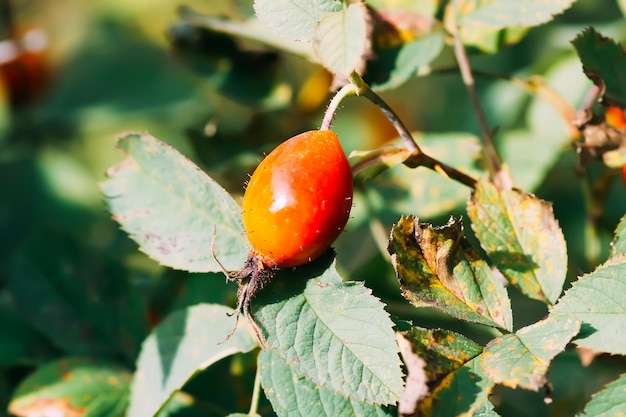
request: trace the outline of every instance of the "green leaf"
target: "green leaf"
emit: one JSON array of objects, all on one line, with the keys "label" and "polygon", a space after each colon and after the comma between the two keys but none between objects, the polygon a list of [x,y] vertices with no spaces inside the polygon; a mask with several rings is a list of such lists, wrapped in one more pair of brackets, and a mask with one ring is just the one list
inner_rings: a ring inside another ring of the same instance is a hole
[{"label": "green leaf", "polygon": [[[298,42],[291,38],[277,37],[275,33],[267,30],[267,26],[257,19],[251,19],[240,22],[226,20],[222,18],[210,16],[206,16],[195,11],[187,6],[180,6],[178,11],[182,19],[186,22],[194,26],[206,28],[218,32],[235,36],[239,38],[244,38],[265,44],[271,47],[306,57],[312,60],[314,56],[312,44],[309,42]],[[272,5],[278,2],[271,2]]]},{"label": "green leaf", "polygon": [[[387,225],[391,226],[400,216],[410,213],[423,217],[440,216],[442,212],[449,212],[466,202],[470,192],[468,188],[443,176],[426,169],[412,169],[405,166],[399,166],[395,168],[384,172],[374,181],[368,183],[366,189],[368,204],[376,215]],[[412,135],[425,152],[448,164],[470,175],[476,175],[480,173],[476,166],[476,162],[480,156],[480,147],[478,138],[472,135],[454,132],[439,134],[415,132]]]},{"label": "green leaf", "polygon": [[618,379],[606,385],[604,389],[594,395],[581,414],[578,414],[579,417],[609,417],[626,415],[626,374],[622,374]]},{"label": "green leaf", "polygon": [[601,89],[602,101],[608,105],[617,105],[621,107],[626,107],[626,83],[623,76],[626,72],[626,55],[622,46],[614,41],[613,39],[602,36],[592,28],[587,28],[572,41],[572,42],[581,60],[585,74]]},{"label": "green leaf", "polygon": [[145,340],[137,364],[137,369],[132,384],[130,405],[127,417],[144,417],[154,415],[168,400],[187,381],[198,372],[225,357],[240,352],[248,352],[256,346],[256,341],[248,331],[242,319],[238,330],[226,341],[236,320],[226,316],[234,311],[224,306],[205,304],[200,304],[192,307],[174,312],[155,328],[151,335]]},{"label": "green leaf", "polygon": [[100,185],[112,215],[140,246],[141,250],[163,265],[194,272],[221,271],[220,267],[212,255],[212,247],[216,256],[228,270],[237,270],[243,265],[247,251],[247,246],[241,216],[241,208],[223,188],[177,151],[164,143],[145,133],[128,133],[118,138],[118,147],[128,155],[126,160],[107,171],[108,179]]},{"label": "green leaf", "polygon": [[364,75],[366,81],[376,90],[395,88],[411,78],[422,68],[426,68],[442,51],[444,44],[444,34],[441,24],[435,18],[402,8],[389,10],[381,9],[374,14],[373,51],[373,58],[368,61],[367,69]]},{"label": "green leaf", "polygon": [[495,412],[493,402],[492,404],[489,400],[485,400],[482,404],[475,412],[473,416],[474,417],[497,417],[500,415],[499,414]]},{"label": "green leaf", "polygon": [[267,349],[260,352],[258,364],[260,370],[262,385],[266,395],[272,404],[274,410],[279,417],[337,416],[348,417],[367,416],[381,417],[394,415],[390,410],[377,406],[346,397],[324,386],[320,386],[296,372],[293,366],[287,366],[277,351]]},{"label": "green leaf", "polygon": [[626,332],[624,332],[624,324],[626,320],[626,297],[622,297],[626,292],[626,283],[623,278],[626,274],[626,256],[621,255],[587,275],[578,279],[553,308],[551,314],[556,315],[572,315],[583,322],[582,334],[573,342],[578,345],[595,351],[616,354],[626,354]]},{"label": "green leaf", "polygon": [[488,396],[492,389],[494,384],[484,373],[480,365],[480,356],[469,361],[461,367],[450,373],[438,382],[434,388],[432,394],[419,404],[420,415],[425,415],[435,417],[457,416],[470,417],[488,401]]},{"label": "green leaf", "polygon": [[572,5],[575,0],[465,0],[458,3],[458,10],[462,16],[459,20],[460,26],[467,26],[486,27],[494,29],[501,29],[509,26],[528,27],[536,26],[551,21],[554,15],[562,13]]},{"label": "green leaf", "polygon": [[464,237],[462,221],[451,218],[446,226],[438,227],[419,222],[416,218],[410,216],[402,219],[393,227],[388,249],[402,288],[403,296],[417,307],[431,307],[460,319],[510,330],[512,326],[512,316],[509,299],[505,288],[478,253]]},{"label": "green leaf", "polygon": [[548,318],[519,330],[515,333],[496,338],[487,345],[481,357],[481,365],[484,372],[492,381],[513,388],[519,387],[536,391],[546,383],[546,375],[551,360],[558,354],[563,351],[568,342],[580,331],[581,323],[571,316],[565,315],[550,315]]},{"label": "green leaf", "polygon": [[269,286],[261,292],[255,301],[261,306],[254,314],[257,322],[264,331],[269,348],[274,349],[284,362],[293,368],[293,372],[303,376],[315,384],[357,401],[379,404],[395,404],[402,393],[403,383],[393,325],[382,303],[366,288],[360,283],[343,283],[327,256],[311,264],[289,271],[281,271]]},{"label": "green leaf", "polygon": [[258,18],[273,31],[277,34],[300,41],[309,41],[313,38],[315,30],[321,20],[330,13],[342,11],[343,7],[343,2],[339,0],[254,0],[254,8]]},{"label": "green leaf", "polygon": [[78,358],[68,358],[49,363],[39,368],[18,386],[9,405],[9,412],[21,417],[40,415],[55,415],[71,417],[123,417],[128,401],[128,389],[131,376],[129,372],[107,361]]},{"label": "green leaf", "polygon": [[566,275],[567,258],[565,241],[562,232],[554,215],[550,204],[531,195],[518,190],[498,191],[495,186],[484,180],[480,180],[468,204],[467,210],[474,230],[483,247],[491,259],[508,280],[528,296],[549,303],[554,303],[560,295]]},{"label": "green leaf", "polygon": [[611,245],[611,252],[610,257],[615,257],[622,254],[626,254],[626,215],[621,218],[621,219],[616,229],[614,239]]},{"label": "green leaf", "polygon": [[346,8],[336,12],[328,14],[321,19],[315,31],[313,42],[315,52],[321,64],[338,77],[345,78],[353,71],[363,72],[365,61],[371,51],[371,43],[370,39],[371,27],[366,6],[361,2],[351,4]]}]

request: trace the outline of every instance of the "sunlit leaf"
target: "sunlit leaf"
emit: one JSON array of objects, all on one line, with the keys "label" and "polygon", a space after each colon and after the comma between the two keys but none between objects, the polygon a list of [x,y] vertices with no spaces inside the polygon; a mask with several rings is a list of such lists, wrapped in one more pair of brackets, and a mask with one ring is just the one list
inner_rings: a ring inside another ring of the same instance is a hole
[{"label": "sunlit leaf", "polygon": [[464,237],[462,223],[452,217],[446,226],[438,227],[422,223],[411,216],[400,220],[393,228],[388,249],[402,288],[403,296],[417,307],[432,307],[460,319],[511,330],[512,326],[512,317],[509,299],[506,290],[485,261],[481,259],[478,253]]},{"label": "sunlit leaf", "polygon": [[565,242],[562,232],[554,215],[550,204],[532,195],[517,190],[499,191],[490,183],[481,179],[478,183],[467,208],[468,214],[472,221],[472,227],[489,257],[511,283],[519,288],[528,296],[549,303],[554,303],[560,294],[566,276],[567,258]]},{"label": "sunlit leaf", "polygon": [[128,133],[118,138],[118,147],[127,153],[127,159],[107,171],[108,179],[100,185],[113,216],[139,245],[141,250],[163,265],[194,272],[221,271],[220,267],[213,255],[229,270],[237,270],[243,265],[247,250],[247,245],[243,228],[240,207],[224,189],[179,152],[164,143],[145,133]]},{"label": "sunlit leaf", "polygon": [[493,381],[512,388],[520,387],[536,391],[546,382],[546,375],[549,365],[553,358],[563,350],[567,344],[580,330],[581,323],[572,317],[565,315],[551,315],[546,319],[521,329],[514,333],[499,337],[490,342],[481,356],[481,364],[483,371]]},{"label": "sunlit leaf", "polygon": [[370,34],[372,29],[369,20],[367,9],[363,3],[358,2],[350,4],[347,8],[328,14],[322,18],[315,30],[313,42],[314,50],[321,64],[338,77],[343,78],[347,77],[352,71],[363,72],[365,61],[370,53],[371,47]]},{"label": "sunlit leaf", "polygon": [[242,319],[236,332],[227,340],[227,337],[232,330],[236,319],[226,316],[234,310],[218,305],[200,304],[173,313],[155,328],[152,333],[144,342],[137,364],[137,370],[134,374],[131,391],[131,399],[127,417],[142,417],[154,415],[183,384],[198,372],[221,359],[234,353],[251,351],[257,344]]},{"label": "sunlit leaf", "polygon": [[315,262],[291,271],[282,271],[256,298],[260,306],[254,313],[257,322],[266,335],[267,343],[293,371],[320,386],[354,400],[378,404],[395,404],[401,396],[403,385],[393,325],[381,302],[361,283],[343,283],[327,256]]},{"label": "sunlit leaf", "polygon": [[266,395],[272,404],[274,411],[281,417],[305,417],[309,416],[330,417],[340,416],[355,417],[367,416],[378,417],[392,416],[397,414],[386,408],[374,405],[351,398],[347,398],[339,392],[334,391],[325,386],[320,386],[297,372],[294,366],[288,366],[276,351],[268,349],[262,351],[259,356],[259,366],[262,384]]},{"label": "sunlit leaf", "polygon": [[489,400],[485,400],[482,404],[475,412],[473,416],[474,417],[498,417],[499,415],[496,411],[495,413],[494,405]]},{"label": "sunlit leaf", "polygon": [[459,22],[461,26],[473,25],[479,27],[488,27],[494,29],[504,28],[508,26],[528,27],[538,25],[552,20],[554,15],[562,13],[572,5],[575,0],[464,0],[457,3],[458,10],[462,16]]},{"label": "sunlit leaf", "polygon": [[608,417],[626,415],[626,374],[622,374],[618,379],[606,385],[602,390],[595,394],[589,403],[585,407],[582,413],[578,414],[579,417]]},{"label": "sunlit leaf", "polygon": [[88,417],[123,417],[128,401],[128,390],[131,376],[130,372],[118,366],[106,361],[78,358],[67,358],[46,364],[22,381],[13,395],[8,411],[20,417],[43,416]]},{"label": "sunlit leaf", "polygon": [[552,315],[572,315],[583,322],[581,335],[573,341],[577,345],[591,349],[598,352],[605,352],[615,354],[626,354],[626,332],[624,332],[624,324],[626,320],[626,297],[620,296],[626,293],[626,282],[624,278],[626,274],[626,254],[613,257],[606,265],[600,267],[593,272],[578,279],[559,301],[552,310]]},{"label": "sunlit leaf", "polygon": [[339,12],[344,8],[341,0],[254,0],[254,8],[258,18],[274,32],[282,36],[301,41],[310,41],[313,37],[315,29],[321,20],[330,13]]},{"label": "sunlit leaf", "polygon": [[[287,38],[278,36],[273,32],[267,30],[267,25],[256,19],[251,19],[244,21],[232,21],[217,17],[203,15],[186,6],[179,7],[179,14],[184,21],[192,25],[209,29],[215,31],[258,42],[298,55],[301,55],[313,59],[313,49],[310,42],[298,42],[291,38]],[[278,2],[272,2],[273,5]]]},{"label": "sunlit leaf", "polygon": [[617,256],[621,254],[626,254],[626,215],[620,221],[616,229],[614,239],[612,243],[611,253],[611,257]]}]

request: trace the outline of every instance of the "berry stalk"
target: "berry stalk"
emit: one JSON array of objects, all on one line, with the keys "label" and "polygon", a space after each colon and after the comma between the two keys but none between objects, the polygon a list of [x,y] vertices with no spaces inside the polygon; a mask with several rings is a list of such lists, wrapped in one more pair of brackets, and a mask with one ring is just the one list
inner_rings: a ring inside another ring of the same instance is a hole
[{"label": "berry stalk", "polygon": [[378,107],[392,124],[402,139],[406,147],[410,151],[410,156],[403,163],[412,168],[416,168],[422,166],[430,169],[446,177],[446,178],[455,180],[471,188],[475,188],[476,180],[470,176],[432,157],[424,152],[415,141],[409,130],[392,108],[377,94],[368,85],[356,72],[353,72],[349,78],[351,84],[355,85],[357,95],[365,97]]}]

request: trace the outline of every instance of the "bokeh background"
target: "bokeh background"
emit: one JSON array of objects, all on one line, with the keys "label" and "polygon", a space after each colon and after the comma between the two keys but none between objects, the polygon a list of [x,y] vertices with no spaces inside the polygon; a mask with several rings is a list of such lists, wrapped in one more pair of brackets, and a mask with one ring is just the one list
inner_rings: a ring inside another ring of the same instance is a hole
[{"label": "bokeh background", "polygon": [[[124,158],[114,145],[116,136],[126,131],[146,131],[187,155],[239,199],[247,178],[264,153],[293,134],[319,127],[329,96],[330,76],[320,67],[303,58],[267,48],[261,44],[183,25],[177,13],[178,2],[161,0],[2,0],[0,59],[0,289],[0,416],[17,384],[37,366],[65,354],[109,357],[131,369],[141,342],[151,327],[170,311],[199,302],[235,303],[235,285],[225,285],[221,274],[190,274],[161,267],[145,256],[109,216],[98,189],[107,169]],[[576,169],[577,159],[564,121],[549,104],[503,79],[477,75],[478,88],[491,126],[498,129],[497,142],[519,186],[551,202],[568,242],[571,278],[589,271],[606,257],[614,228],[626,209],[626,188],[619,177],[612,181],[590,244],[585,226],[584,189]],[[384,248],[389,226],[402,214],[414,214],[440,225],[452,214],[461,215],[467,191],[460,185],[452,201],[431,190],[421,195],[421,185],[435,174],[429,172],[416,174],[407,169],[402,175],[384,177],[360,188],[352,220],[337,245],[339,268],[347,279],[362,280],[387,302],[391,313],[425,326],[438,325],[465,331],[483,343],[491,336],[478,329],[465,327],[431,312],[409,310],[402,301]],[[580,108],[590,88],[570,41],[588,25],[619,41],[626,41],[626,27],[621,7],[615,0],[579,0],[571,9],[548,24],[532,29],[521,41],[492,55],[470,49],[472,67],[485,72],[523,77],[541,75],[570,105]],[[459,75],[453,71],[436,72],[415,78],[396,89],[381,93],[412,130],[432,133],[463,132],[479,135],[478,123]],[[616,358],[601,358],[584,367],[578,356],[569,352],[556,358],[552,415],[569,415],[579,409],[595,390],[626,366]],[[375,107],[364,99],[348,98],[333,123],[346,151],[374,149],[396,138],[395,131]],[[244,359],[200,376],[187,387],[192,415],[218,415],[245,407],[248,380],[241,378],[241,388],[218,382],[220,372],[235,374],[250,364]],[[521,393],[499,388],[503,415],[548,416],[543,393]],[[188,0],[183,3],[204,14],[240,20],[253,16],[251,0]],[[513,291],[516,328],[540,319],[547,310]],[[448,69],[454,64],[452,52],[447,49],[432,68]],[[592,175],[602,175],[601,167],[591,166]],[[16,40],[22,41],[22,51],[10,45]],[[215,409],[211,398],[219,398],[221,408]],[[415,194],[406,196],[408,183]]]}]

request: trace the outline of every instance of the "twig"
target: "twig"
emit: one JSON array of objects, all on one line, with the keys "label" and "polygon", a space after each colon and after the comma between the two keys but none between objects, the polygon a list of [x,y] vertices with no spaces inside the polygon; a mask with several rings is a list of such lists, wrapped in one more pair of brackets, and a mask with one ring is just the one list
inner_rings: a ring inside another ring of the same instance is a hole
[{"label": "twig", "polygon": [[[509,172],[503,166],[502,161],[496,150],[486,117],[477,93],[473,76],[465,48],[456,26],[456,22],[452,23],[451,27],[454,44],[454,49],[455,55],[463,81],[469,94],[472,105],[477,116],[482,136],[485,156],[486,166],[492,180],[500,190],[512,188],[513,182]],[[456,12],[452,11],[449,16],[454,16]],[[455,7],[451,2],[448,7]]]},{"label": "twig", "polygon": [[476,181],[475,179],[448,165],[426,154],[415,141],[409,130],[392,108],[366,84],[357,73],[353,72],[348,79],[356,86],[356,94],[365,97],[378,107],[392,124],[402,139],[410,155],[404,163],[406,165],[412,168],[423,166],[428,168],[450,179],[453,179],[471,188],[475,187]]}]

